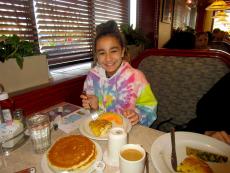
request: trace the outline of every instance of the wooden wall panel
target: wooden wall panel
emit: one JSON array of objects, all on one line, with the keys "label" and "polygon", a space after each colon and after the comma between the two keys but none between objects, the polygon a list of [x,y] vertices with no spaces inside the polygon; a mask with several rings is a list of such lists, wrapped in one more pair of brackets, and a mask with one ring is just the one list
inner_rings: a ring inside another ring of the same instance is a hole
[{"label": "wooden wall panel", "polygon": [[153,0],[155,1],[149,0],[139,0],[138,2],[138,6],[137,23],[137,27],[150,39],[151,43],[151,47],[157,47],[158,43],[158,34],[160,11],[160,0]]},{"label": "wooden wall panel", "polygon": [[49,86],[31,91],[26,93],[14,96],[12,98],[14,102],[15,106],[15,108],[22,108],[25,112],[25,116],[32,114],[48,107],[64,101],[78,105],[81,105],[81,101],[80,97],[79,97],[83,89],[83,84],[86,76],[80,76],[82,77],[78,77],[64,81],[57,83],[52,84]]}]

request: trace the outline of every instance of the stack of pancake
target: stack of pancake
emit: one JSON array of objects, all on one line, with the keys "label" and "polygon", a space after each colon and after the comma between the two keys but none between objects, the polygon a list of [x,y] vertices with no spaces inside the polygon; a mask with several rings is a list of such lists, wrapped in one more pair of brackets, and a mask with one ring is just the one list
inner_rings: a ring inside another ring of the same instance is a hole
[{"label": "stack of pancake", "polygon": [[84,169],[88,168],[93,162],[96,158],[97,153],[95,144],[90,140],[86,137],[81,135],[72,135],[65,137],[61,138],[57,141],[54,144],[49,150],[47,153],[47,158],[49,167],[54,171],[56,172],[67,171],[77,172]]}]

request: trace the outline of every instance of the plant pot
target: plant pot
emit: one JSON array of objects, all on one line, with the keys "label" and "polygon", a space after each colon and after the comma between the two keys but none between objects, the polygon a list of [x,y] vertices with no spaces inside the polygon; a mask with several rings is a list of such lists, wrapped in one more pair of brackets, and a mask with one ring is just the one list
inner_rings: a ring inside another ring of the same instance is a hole
[{"label": "plant pot", "polygon": [[34,56],[24,57],[23,69],[20,69],[18,65],[17,64],[15,59],[10,59],[6,61],[3,63],[0,62],[0,82],[4,87],[7,92],[10,93],[17,91],[23,90],[28,88],[41,85],[49,82],[49,76],[48,63],[45,55],[36,55],[38,56]]}]

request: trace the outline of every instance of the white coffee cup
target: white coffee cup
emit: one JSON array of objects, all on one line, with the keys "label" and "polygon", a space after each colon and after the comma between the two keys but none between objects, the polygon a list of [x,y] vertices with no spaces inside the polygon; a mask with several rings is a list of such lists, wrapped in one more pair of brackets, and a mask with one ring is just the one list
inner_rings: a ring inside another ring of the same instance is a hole
[{"label": "white coffee cup", "polygon": [[134,173],[144,173],[145,163],[146,152],[145,151],[140,145],[136,144],[126,144],[121,147],[119,155],[119,163],[120,173],[129,173],[127,172]]}]

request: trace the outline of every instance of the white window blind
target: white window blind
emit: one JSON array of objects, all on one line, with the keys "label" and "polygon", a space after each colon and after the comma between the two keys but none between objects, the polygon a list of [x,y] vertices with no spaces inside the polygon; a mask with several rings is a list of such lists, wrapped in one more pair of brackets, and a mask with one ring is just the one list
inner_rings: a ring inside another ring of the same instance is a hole
[{"label": "white window blind", "polygon": [[34,6],[35,6],[36,21],[38,30],[38,34],[40,49],[42,53],[48,53],[48,58],[49,64],[56,64],[65,62],[76,61],[78,60],[93,57],[91,56],[92,44],[92,30],[93,26],[92,13],[92,5],[90,1],[84,0],[34,0],[35,2]]},{"label": "white window blind", "polygon": [[29,40],[38,40],[41,53],[47,54],[49,65],[55,65],[78,61],[81,60],[92,59],[92,48],[96,25],[111,19],[115,20],[119,24],[124,23],[128,23],[129,19],[128,0],[54,0],[0,0],[0,35],[9,35],[16,34]]},{"label": "white window blind", "polygon": [[115,20],[118,24],[119,25],[122,23],[129,23],[129,1],[127,0],[95,0],[94,3],[95,21],[96,25],[97,25],[108,20]]},{"label": "white window blind", "polygon": [[37,40],[36,33],[36,29],[34,20],[33,9],[33,4],[31,0],[0,0],[0,36],[5,35],[10,36],[14,34],[15,34],[22,38],[23,39],[30,41],[31,40]]}]

